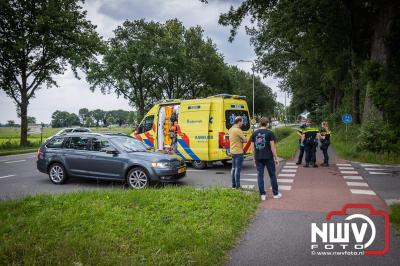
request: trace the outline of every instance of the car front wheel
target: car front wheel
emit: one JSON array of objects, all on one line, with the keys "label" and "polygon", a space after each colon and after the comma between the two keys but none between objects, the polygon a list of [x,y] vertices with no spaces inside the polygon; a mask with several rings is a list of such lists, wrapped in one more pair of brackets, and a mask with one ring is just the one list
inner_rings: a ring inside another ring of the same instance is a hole
[{"label": "car front wheel", "polygon": [[148,175],[146,171],[143,169],[139,167],[137,167],[130,170],[127,175],[127,182],[130,187],[136,189],[142,189],[148,187],[150,180]]},{"label": "car front wheel", "polygon": [[62,165],[58,163],[55,163],[51,165],[49,169],[49,177],[51,182],[55,184],[61,184],[65,183],[67,179],[67,175],[63,165]]}]

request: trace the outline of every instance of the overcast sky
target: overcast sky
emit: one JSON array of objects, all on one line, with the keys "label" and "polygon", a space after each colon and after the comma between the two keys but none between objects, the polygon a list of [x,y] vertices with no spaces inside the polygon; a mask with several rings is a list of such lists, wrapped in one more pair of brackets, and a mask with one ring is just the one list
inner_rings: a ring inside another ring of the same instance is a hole
[{"label": "overcast sky", "polygon": [[[112,37],[114,29],[124,21],[144,18],[148,21],[152,20],[163,22],[169,19],[177,18],[183,22],[186,27],[200,25],[205,31],[205,36],[211,37],[224,57],[226,63],[235,65],[250,72],[251,63],[237,63],[239,59],[251,60],[255,58],[254,50],[250,45],[249,39],[242,28],[233,43],[228,43],[229,29],[218,24],[219,13],[228,11],[231,5],[237,6],[240,0],[210,0],[208,5],[195,0],[87,0],[84,7],[88,12],[88,19],[98,26],[97,31],[106,39]],[[36,98],[31,99],[27,115],[36,117],[38,122],[50,123],[52,111],[59,110],[78,113],[79,109],[85,107],[90,110],[99,108],[105,110],[122,109],[133,110],[126,99],[118,98],[114,94],[104,95],[99,91],[91,92],[87,83],[84,78],[76,80],[70,70],[63,75],[55,77],[60,88],[42,89],[36,92]],[[14,120],[19,123],[13,101],[0,90],[0,123],[4,123],[8,120]],[[284,103],[284,93],[277,88],[278,81],[272,78],[264,78],[264,83],[271,87],[278,95],[278,101]]]}]

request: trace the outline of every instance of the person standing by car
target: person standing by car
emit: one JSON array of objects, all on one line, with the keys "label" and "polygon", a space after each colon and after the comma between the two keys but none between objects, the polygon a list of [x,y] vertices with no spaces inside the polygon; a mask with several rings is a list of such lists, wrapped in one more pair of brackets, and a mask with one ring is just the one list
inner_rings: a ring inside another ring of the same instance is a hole
[{"label": "person standing by car", "polygon": [[331,133],[328,126],[328,122],[327,121],[323,121],[321,125],[320,136],[321,136],[320,140],[321,144],[320,149],[322,150],[324,157],[324,162],[320,165],[325,167],[329,166],[329,159],[328,150],[330,143],[330,137]]},{"label": "person standing by car", "polygon": [[234,120],[234,124],[232,126],[229,130],[230,151],[232,158],[232,167],[231,171],[232,183],[232,188],[240,188],[240,174],[243,162],[244,155],[243,144],[247,142],[246,137],[245,137],[241,128],[243,124],[243,120],[241,116],[237,116]]},{"label": "person standing by car", "polygon": [[266,194],[264,186],[264,170],[266,167],[270,178],[270,181],[273,194],[273,198],[277,199],[282,197],[282,195],[278,189],[278,185],[276,175],[276,170],[275,166],[278,164],[278,160],[275,143],[275,137],[273,133],[268,128],[268,120],[265,118],[260,118],[260,128],[253,132],[251,139],[251,143],[252,153],[254,165],[257,169],[258,184],[261,200],[266,200]]}]

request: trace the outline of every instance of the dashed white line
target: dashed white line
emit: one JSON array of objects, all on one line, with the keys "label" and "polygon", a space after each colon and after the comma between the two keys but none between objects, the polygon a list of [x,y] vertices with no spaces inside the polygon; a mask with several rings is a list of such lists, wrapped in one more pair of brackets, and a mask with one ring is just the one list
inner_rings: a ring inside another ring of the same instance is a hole
[{"label": "dashed white line", "polygon": [[16,176],[14,175],[8,175],[4,176],[0,176],[0,179],[11,177]]},{"label": "dashed white line", "polygon": [[256,182],[257,182],[257,179],[242,179],[242,178],[239,180],[243,181]]},{"label": "dashed white line", "polygon": [[346,182],[348,186],[353,186],[364,187],[368,187],[368,184],[363,182]]},{"label": "dashed white line", "polygon": [[351,164],[343,163],[338,163],[335,165],[340,166],[351,166]]},{"label": "dashed white line", "polygon": [[27,160],[16,160],[14,161],[7,161],[3,163],[11,164],[9,163],[14,163],[23,162]]},{"label": "dashed white line", "polygon": [[281,173],[279,174],[278,175],[278,176],[287,177],[295,177],[295,174],[285,173]]},{"label": "dashed white line", "polygon": [[374,191],[370,190],[364,190],[354,189],[350,189],[351,193],[355,194],[370,195],[376,195]]},{"label": "dashed white line", "polygon": [[279,190],[287,190],[287,191],[291,190],[291,186],[287,185],[279,185]]},{"label": "dashed white line", "polygon": [[294,173],[298,170],[294,169],[282,169],[281,172],[289,172]]},{"label": "dashed white line", "polygon": [[342,166],[338,167],[340,170],[354,170],[354,167],[340,167]]},{"label": "dashed white line", "polygon": [[362,176],[343,176],[344,179],[353,180],[363,180]]},{"label": "dashed white line", "polygon": [[361,164],[361,166],[366,167],[379,167],[382,165],[374,164]]},{"label": "dashed white line", "polygon": [[250,189],[254,189],[255,185],[241,185],[242,188]]},{"label": "dashed white line", "polygon": [[370,171],[389,171],[391,170],[379,168],[365,168],[365,170]]},{"label": "dashed white line", "polygon": [[187,169],[186,172],[202,172],[207,170],[201,170],[191,169]]},{"label": "dashed white line", "polygon": [[277,179],[278,183],[280,182],[283,183],[292,183],[295,181],[292,179]]},{"label": "dashed white line", "polygon": [[356,171],[349,171],[343,170],[345,171],[340,171],[342,175],[343,174],[358,174],[358,172]]},{"label": "dashed white line", "polygon": [[243,175],[252,176],[257,176],[257,174],[245,174]]},{"label": "dashed white line", "polygon": [[288,168],[297,169],[298,167],[299,166],[291,165],[285,165],[284,168]]},{"label": "dashed white line", "polygon": [[369,174],[374,175],[386,175],[391,173],[381,172],[369,172]]}]

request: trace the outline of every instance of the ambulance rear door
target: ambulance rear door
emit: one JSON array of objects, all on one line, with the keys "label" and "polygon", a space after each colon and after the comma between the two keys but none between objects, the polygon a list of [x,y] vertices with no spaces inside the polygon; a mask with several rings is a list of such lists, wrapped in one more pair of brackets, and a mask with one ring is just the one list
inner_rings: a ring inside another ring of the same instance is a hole
[{"label": "ambulance rear door", "polygon": [[182,155],[188,160],[197,161],[209,161],[209,147],[208,143],[209,139],[210,101],[183,101],[181,104],[178,122],[181,129],[181,133],[178,138],[178,151],[182,151]]}]

